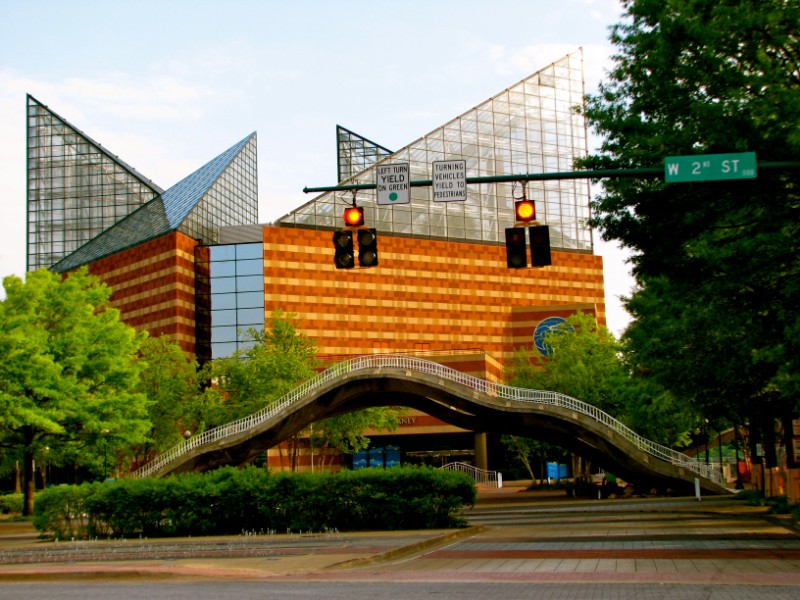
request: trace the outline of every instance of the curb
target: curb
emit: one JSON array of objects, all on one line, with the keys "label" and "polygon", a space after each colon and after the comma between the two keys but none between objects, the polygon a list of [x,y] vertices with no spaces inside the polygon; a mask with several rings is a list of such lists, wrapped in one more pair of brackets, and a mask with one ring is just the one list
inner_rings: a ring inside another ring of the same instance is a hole
[{"label": "curb", "polygon": [[[130,581],[145,578],[149,580],[162,580],[224,578],[257,579],[303,575],[351,569],[386,562],[415,554],[427,549],[440,547],[454,540],[479,534],[487,528],[483,526],[472,526],[442,533],[420,541],[414,541],[403,545],[402,531],[390,532],[400,534],[397,547],[373,555],[347,559],[338,562],[325,564],[324,558],[315,566],[313,562],[295,573],[277,573],[222,563],[200,567],[186,564],[165,566],[162,560],[135,560],[106,563],[57,562],[51,563],[29,563],[8,571],[0,570],[0,583],[40,581],[44,578],[61,581]],[[215,559],[225,561],[225,557],[215,557]]]},{"label": "curb", "polygon": [[451,541],[476,535],[486,530],[485,526],[471,526],[466,528],[451,532],[446,533],[436,537],[418,542],[381,553],[368,558],[349,559],[326,567],[322,570],[327,570],[355,568],[393,560],[431,548],[437,547]]}]

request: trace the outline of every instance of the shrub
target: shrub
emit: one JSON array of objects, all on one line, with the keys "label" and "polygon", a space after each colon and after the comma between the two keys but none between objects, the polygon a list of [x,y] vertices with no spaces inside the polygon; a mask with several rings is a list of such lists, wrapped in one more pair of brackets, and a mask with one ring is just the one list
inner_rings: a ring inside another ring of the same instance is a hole
[{"label": "shrub", "polygon": [[22,513],[23,507],[23,494],[12,494],[0,495],[0,514],[18,514]]},{"label": "shrub", "polygon": [[780,496],[770,497],[766,503],[769,508],[769,514],[789,514],[791,510],[787,496],[781,494]]},{"label": "shrub", "polygon": [[46,490],[37,498],[34,524],[40,531],[57,537],[80,536],[111,536],[115,537],[236,534],[245,531],[320,531],[330,528],[341,530],[376,530],[446,528],[466,525],[457,512],[463,505],[473,505],[476,497],[475,483],[465,474],[422,467],[395,467],[388,469],[369,469],[331,474],[288,473],[276,475],[254,468],[237,469],[224,468],[205,474],[185,474],[163,479],[123,479],[112,483],[59,486]]},{"label": "shrub", "polygon": [[94,483],[86,483],[79,485],[64,485],[52,486],[36,495],[35,500],[33,524],[35,528],[41,532],[46,532],[57,538],[83,537],[91,528],[90,523],[92,519],[89,513],[88,505],[89,499],[95,497],[102,484]]},{"label": "shrub", "polygon": [[746,489],[738,492],[735,497],[751,506],[763,506],[765,503],[765,499],[763,494],[761,491],[753,489]]},{"label": "shrub", "polygon": [[792,518],[795,522],[800,522],[800,503],[793,505],[791,512],[791,516]]}]

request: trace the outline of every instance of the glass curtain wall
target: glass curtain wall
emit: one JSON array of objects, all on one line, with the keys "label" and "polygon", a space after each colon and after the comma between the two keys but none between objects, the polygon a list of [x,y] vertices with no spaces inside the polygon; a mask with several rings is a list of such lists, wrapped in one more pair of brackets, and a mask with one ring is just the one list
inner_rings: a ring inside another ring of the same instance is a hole
[{"label": "glass curtain wall", "polygon": [[[256,134],[254,133],[215,159],[225,167],[219,174],[212,170],[212,180],[200,200],[190,201],[191,209],[185,216],[181,215],[181,210],[173,206],[168,193],[164,193],[164,201],[171,219],[181,222],[178,228],[180,232],[209,244],[218,242],[220,227],[253,224],[258,223],[257,154],[257,145]],[[189,188],[202,188],[204,184],[194,179],[187,183]]]},{"label": "glass curtain wall", "polygon": [[27,96],[27,147],[28,153],[27,178],[27,270],[50,267],[159,194],[163,190],[102,148],[32,97]]},{"label": "glass curtain wall", "polygon": [[[584,92],[582,52],[578,51],[561,59],[375,164],[410,163],[411,181],[431,179],[431,162],[441,160],[466,159],[467,177],[570,171],[576,159],[587,154],[587,132],[584,118],[574,109],[582,105]],[[512,183],[468,185],[467,202],[433,202],[430,187],[411,187],[411,203],[403,205],[377,206],[374,190],[358,191],[357,204],[364,207],[366,222],[380,231],[403,236],[504,244],[504,229],[514,224],[514,200],[522,195],[522,185]],[[587,223],[589,215],[589,182],[585,180],[553,180],[526,183],[526,196],[536,201],[537,221],[550,226],[551,247],[592,251],[591,231]],[[340,228],[342,208],[352,203],[353,192],[325,192],[278,221],[283,225],[318,228]],[[373,164],[347,181],[363,183],[376,181]]]},{"label": "glass curtain wall", "polygon": [[256,162],[256,138],[254,133],[227,150],[156,198],[133,212],[51,267],[54,271],[63,272],[176,230],[205,244],[218,244],[220,228],[227,226],[252,225],[257,223],[258,211]]},{"label": "glass curtain wall", "polygon": [[343,127],[337,125],[337,149],[338,181],[347,180],[360,173],[376,163],[382,158],[391,155],[391,151]]},{"label": "glass curtain wall", "polygon": [[[202,262],[198,252],[197,272],[207,274],[207,285],[198,286],[198,307],[205,307],[209,310],[210,338],[211,342],[210,359],[229,356],[239,349],[243,349],[253,345],[247,341],[247,331],[251,328],[262,331],[264,324],[264,277],[263,246],[260,242],[212,246],[203,248],[203,254],[207,257],[208,263]],[[198,349],[198,357],[204,353]],[[201,296],[201,288],[206,296]],[[198,341],[204,336],[198,335]]]}]

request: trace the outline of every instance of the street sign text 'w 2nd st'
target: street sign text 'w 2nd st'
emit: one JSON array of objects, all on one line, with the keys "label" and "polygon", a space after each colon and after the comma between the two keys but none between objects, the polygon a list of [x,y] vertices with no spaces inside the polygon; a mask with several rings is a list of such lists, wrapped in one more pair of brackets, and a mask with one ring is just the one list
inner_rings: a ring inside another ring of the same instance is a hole
[{"label": "street sign text 'w 2nd st'", "polygon": [[756,152],[741,153],[679,156],[665,158],[664,170],[665,182],[670,183],[744,179],[752,179],[757,177]]}]

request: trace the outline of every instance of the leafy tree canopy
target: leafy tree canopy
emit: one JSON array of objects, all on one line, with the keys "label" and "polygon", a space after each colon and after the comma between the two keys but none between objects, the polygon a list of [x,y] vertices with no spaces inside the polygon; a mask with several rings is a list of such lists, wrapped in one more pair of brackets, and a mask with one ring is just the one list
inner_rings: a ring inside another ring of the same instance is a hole
[{"label": "leafy tree canopy", "polygon": [[611,414],[619,413],[621,397],[621,386],[625,384],[626,374],[621,357],[619,344],[606,327],[598,324],[594,316],[580,312],[571,316],[557,329],[546,334],[544,344],[551,349],[549,356],[543,356],[536,350],[521,349],[517,351],[509,372],[509,384],[519,387],[556,391],[596,406]]},{"label": "leafy tree canopy", "polygon": [[298,385],[313,376],[318,363],[316,357],[317,347],[315,342],[297,329],[296,316],[279,310],[272,313],[271,318],[264,330],[249,329],[250,342],[246,348],[237,350],[232,356],[216,359],[207,364],[203,375],[215,384],[206,391],[205,406],[205,426],[217,426],[249,415],[278,399]]},{"label": "leafy tree canopy", "polygon": [[24,282],[19,277],[9,276],[3,280],[6,297],[0,304],[0,408],[2,444],[22,449],[25,466],[24,472],[27,514],[32,510],[32,464],[34,452],[45,447],[56,448],[67,444],[110,436],[127,443],[141,442],[149,429],[146,399],[136,391],[139,372],[136,356],[142,336],[120,321],[118,311],[108,306],[110,289],[82,268],[65,279],[46,270],[31,271]]},{"label": "leafy tree canopy", "polygon": [[148,411],[152,426],[146,446],[143,450],[164,451],[181,441],[185,431],[191,432],[195,423],[199,417],[197,404],[198,384],[196,361],[184,352],[179,345],[171,341],[165,336],[147,338],[142,341],[139,360],[141,372],[137,390],[146,396],[149,401]]},{"label": "leafy tree canopy", "polygon": [[[800,377],[800,349],[798,345],[800,294],[800,169],[762,170],[754,180],[681,184],[639,179],[607,179],[594,205],[594,223],[607,239],[619,240],[634,252],[633,265],[639,287],[627,304],[635,319],[627,334],[636,368],[651,372],[678,397],[690,399],[707,416],[740,420],[760,406],[776,417],[796,407]],[[800,155],[800,3],[796,0],[625,0],[625,20],[613,28],[611,39],[617,49],[614,66],[597,94],[588,97],[584,114],[603,139],[599,152],[582,162],[586,168],[623,168],[661,165],[665,156],[753,151],[761,161],[797,160]]]},{"label": "leafy tree canopy", "polygon": [[369,429],[388,431],[395,431],[399,425],[399,418],[403,409],[383,407],[373,407],[328,418],[313,425],[312,443],[316,448],[320,448],[324,451],[329,448],[335,449],[344,454],[351,454],[368,448],[371,440],[363,433]]}]

